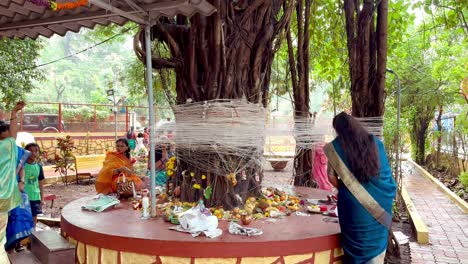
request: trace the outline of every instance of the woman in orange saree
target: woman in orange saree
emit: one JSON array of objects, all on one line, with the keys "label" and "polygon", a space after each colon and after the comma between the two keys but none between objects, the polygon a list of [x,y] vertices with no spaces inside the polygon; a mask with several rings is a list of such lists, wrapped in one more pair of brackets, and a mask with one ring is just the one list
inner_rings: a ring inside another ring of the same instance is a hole
[{"label": "woman in orange saree", "polygon": [[95,185],[96,191],[103,194],[116,193],[117,191],[117,182],[120,174],[124,173],[127,179],[134,182],[136,190],[139,190],[142,184],[141,180],[133,171],[133,163],[130,156],[130,150],[129,145],[127,139],[121,138],[116,141],[116,151],[109,151],[106,155],[106,157],[103,163],[103,166],[98,175]]}]

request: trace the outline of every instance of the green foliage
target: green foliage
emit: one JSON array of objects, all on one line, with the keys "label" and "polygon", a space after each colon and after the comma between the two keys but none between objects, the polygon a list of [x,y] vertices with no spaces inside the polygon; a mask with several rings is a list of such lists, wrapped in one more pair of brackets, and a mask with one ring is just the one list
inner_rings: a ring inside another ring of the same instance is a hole
[{"label": "green foliage", "polygon": [[42,45],[41,41],[24,40],[4,38],[0,40],[0,103],[8,108],[21,99],[24,99],[24,94],[30,92],[34,87],[34,81],[43,79],[43,74],[35,66],[35,62],[38,57]]},{"label": "green foliage", "polygon": [[456,119],[455,124],[455,130],[464,135],[468,135],[468,109],[465,107],[464,111],[459,114]]},{"label": "green foliage", "polygon": [[59,172],[62,178],[62,181],[68,186],[68,171],[76,171],[73,152],[73,150],[77,148],[74,145],[74,140],[68,135],[62,138],[61,137],[57,138],[57,147],[59,154],[55,158],[55,165],[53,168],[55,172]]},{"label": "green foliage", "polygon": [[[45,63],[66,57],[70,57],[42,67],[48,78],[39,84],[38,91],[27,96],[33,101],[80,103],[108,103],[106,91],[112,85],[117,97],[128,95],[128,90],[123,81],[123,77],[129,68],[129,63],[135,57],[131,45],[131,38],[134,33],[126,28],[106,27],[99,26],[96,30],[83,29],[77,34],[69,32],[63,37],[55,36],[44,41],[46,44],[40,55],[40,63]],[[106,42],[111,31],[118,36]],[[83,53],[75,54],[86,48],[99,44]]]},{"label": "green foliage", "polygon": [[[425,151],[430,145],[429,133],[435,135],[430,124],[434,118],[436,109],[441,107],[446,113],[451,105],[461,103],[463,98],[456,95],[461,81],[466,75],[466,70],[468,51],[466,47],[466,36],[460,28],[454,30],[449,26],[441,23],[436,17],[444,16],[443,12],[438,12],[436,7],[431,6],[431,16],[422,17],[423,22],[417,26],[411,25],[393,51],[389,52],[388,65],[400,76],[402,91],[402,119],[410,124],[402,132],[411,134],[411,149],[416,160],[425,161]],[[396,81],[393,75],[389,75],[387,85],[390,96],[394,97],[397,88]],[[391,123],[392,115],[387,115],[386,123]],[[425,5],[420,3],[414,7],[421,7]],[[454,1],[446,1],[446,4],[450,4]],[[388,98],[393,102],[393,98]]]},{"label": "green foliage", "polygon": [[466,172],[462,172],[459,176],[459,178],[460,182],[464,185],[462,186],[465,186],[465,188],[468,188],[468,171],[464,171]]},{"label": "green foliage", "polygon": [[[65,122],[69,121],[73,121],[79,119],[83,121],[94,121],[94,107],[88,106],[80,106],[75,108],[71,107],[62,107],[62,118]],[[28,104],[26,111],[28,113],[37,113],[54,114],[58,114],[58,104]],[[107,108],[101,108],[96,110],[96,119],[99,121],[107,119],[111,113]]]},{"label": "green foliage", "polygon": [[[317,82],[326,83],[329,100],[325,102],[326,109],[332,110],[335,108],[339,111],[351,108],[351,104],[349,88],[349,68],[347,56],[347,35],[345,29],[344,12],[340,2],[329,0],[313,1],[311,24],[311,59],[312,76]],[[414,21],[414,16],[409,13],[410,0],[399,0],[397,1],[389,1],[388,24],[388,55],[395,53],[401,42],[408,34],[406,33],[408,28]]]},{"label": "green foliage", "polygon": [[28,104],[25,109],[25,112],[30,113],[37,113],[54,114],[58,114],[58,105],[54,104],[55,105],[49,104]]}]

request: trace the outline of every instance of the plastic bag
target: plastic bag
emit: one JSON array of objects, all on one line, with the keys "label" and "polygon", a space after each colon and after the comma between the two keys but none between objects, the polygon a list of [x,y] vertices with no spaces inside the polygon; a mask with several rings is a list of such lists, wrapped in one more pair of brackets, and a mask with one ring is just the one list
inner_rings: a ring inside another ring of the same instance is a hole
[{"label": "plastic bag", "polygon": [[180,214],[179,215],[179,221],[182,228],[188,231],[193,232],[200,232],[208,230],[217,229],[218,225],[218,220],[216,216],[210,215],[208,216],[204,214],[196,207],[188,210]]},{"label": "plastic bag", "polygon": [[243,235],[250,236],[259,235],[263,234],[263,231],[261,229],[255,228],[251,228],[240,226],[239,224],[232,222],[230,222],[229,227],[229,233],[239,235]]},{"label": "plastic bag", "polygon": [[216,216],[211,215],[207,209],[202,205],[204,204],[199,204],[198,206],[181,213],[177,216],[180,224],[179,226],[170,228],[177,231],[191,233],[195,237],[201,233],[203,233],[208,237],[214,238],[222,234],[222,230],[217,228],[218,226],[218,220]]},{"label": "plastic bag", "polygon": [[82,205],[82,209],[87,210],[98,212],[102,212],[110,207],[120,203],[120,202],[116,197],[100,194],[94,198],[87,204],[83,206]]}]

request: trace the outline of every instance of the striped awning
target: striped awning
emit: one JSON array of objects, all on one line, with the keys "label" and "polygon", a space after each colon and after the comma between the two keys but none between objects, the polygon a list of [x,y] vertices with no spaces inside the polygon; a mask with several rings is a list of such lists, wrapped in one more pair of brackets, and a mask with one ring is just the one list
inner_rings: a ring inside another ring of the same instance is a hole
[{"label": "striped awning", "polygon": [[[197,13],[206,16],[210,15],[216,11],[215,7],[205,0],[88,0],[88,4],[75,9],[67,10],[53,11],[45,7],[36,5],[29,0],[0,0],[0,37],[12,38],[16,37],[21,39],[26,38],[36,39],[38,36],[51,37],[54,33],[63,36],[69,31],[78,32],[82,27],[93,28],[97,25],[108,25],[113,22],[118,25],[122,25],[131,20],[139,20],[131,18],[139,18],[144,21],[151,19],[156,19],[161,16],[170,17],[180,14],[189,17]],[[76,1],[74,0],[56,0],[61,3]]]}]

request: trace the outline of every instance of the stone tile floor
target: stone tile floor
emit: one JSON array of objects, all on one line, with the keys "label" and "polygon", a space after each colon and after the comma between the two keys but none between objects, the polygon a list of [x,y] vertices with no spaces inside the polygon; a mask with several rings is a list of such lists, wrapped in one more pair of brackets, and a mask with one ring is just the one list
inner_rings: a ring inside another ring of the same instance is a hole
[{"label": "stone tile floor", "polygon": [[403,183],[409,194],[417,210],[428,227],[429,233],[429,245],[421,245],[415,242],[410,242],[412,263],[468,263],[468,216],[441,191],[433,184],[419,173],[410,163],[404,162],[402,166],[404,170],[403,175]]}]

